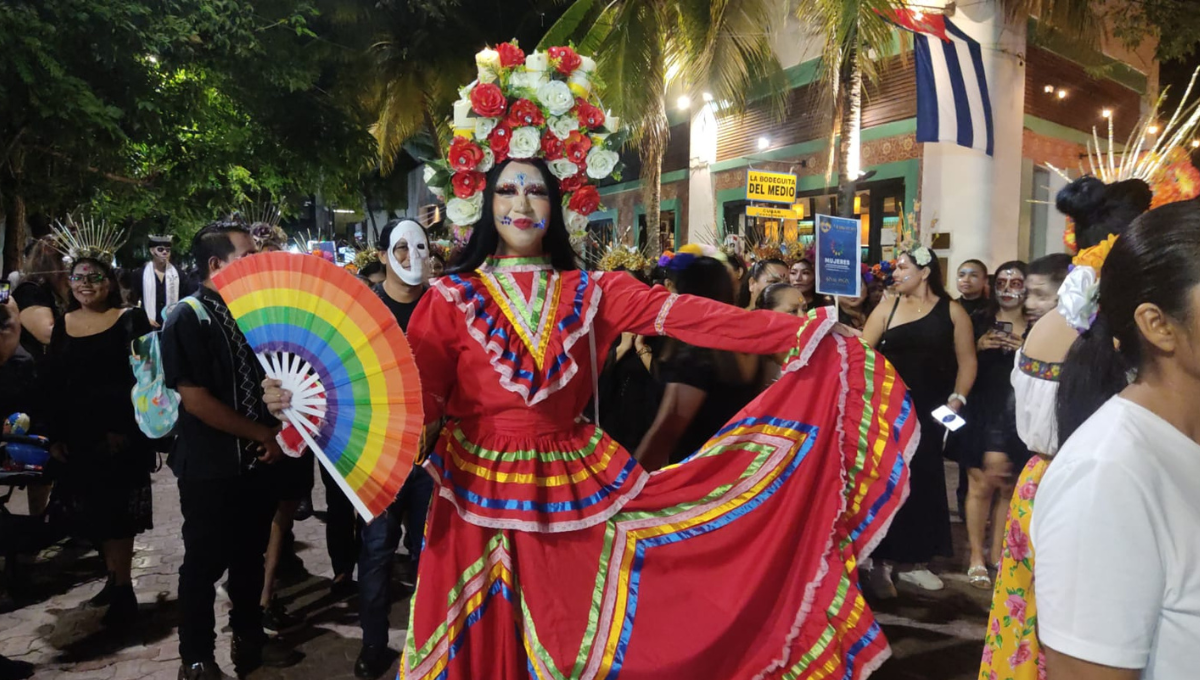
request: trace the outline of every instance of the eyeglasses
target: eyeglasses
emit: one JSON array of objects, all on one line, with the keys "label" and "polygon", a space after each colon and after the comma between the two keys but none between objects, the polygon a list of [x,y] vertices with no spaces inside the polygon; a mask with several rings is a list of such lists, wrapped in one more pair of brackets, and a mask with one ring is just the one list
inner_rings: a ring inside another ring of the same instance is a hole
[{"label": "eyeglasses", "polygon": [[69,275],[69,282],[74,284],[83,283],[99,284],[104,282],[106,277],[101,273],[93,273],[89,274]]},{"label": "eyeglasses", "polygon": [[167,246],[158,246],[151,248],[152,252],[160,254],[168,254],[172,251],[171,247]]}]

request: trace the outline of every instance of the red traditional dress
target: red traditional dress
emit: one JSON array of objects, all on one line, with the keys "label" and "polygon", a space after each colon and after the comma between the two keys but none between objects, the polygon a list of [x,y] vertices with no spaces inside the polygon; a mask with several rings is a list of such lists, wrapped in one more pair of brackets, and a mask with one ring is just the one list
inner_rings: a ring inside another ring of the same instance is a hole
[{"label": "red traditional dress", "polygon": [[[904,385],[884,359],[855,340],[828,333],[835,322],[824,309],[806,319],[743,310],[641,284],[627,274],[553,270],[545,259],[491,259],[475,274],[439,278],[414,312],[408,335],[423,379],[427,421],[448,420],[425,465],[436,481],[400,677],[469,679],[564,678],[862,678],[887,658],[888,646],[858,588],[856,566],[879,539],[907,490],[907,458],[917,442],[917,421]],[[651,474],[596,426],[577,422],[593,390],[592,334],[599,360],[622,331],[670,336],[698,345],[733,351],[792,354],[782,378],[741,412],[689,460]]]}]

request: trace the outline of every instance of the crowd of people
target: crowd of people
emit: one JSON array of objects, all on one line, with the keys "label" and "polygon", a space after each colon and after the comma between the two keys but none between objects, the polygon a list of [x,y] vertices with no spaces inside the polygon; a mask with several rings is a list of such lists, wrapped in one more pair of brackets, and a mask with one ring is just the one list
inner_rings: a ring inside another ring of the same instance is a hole
[{"label": "crowd of people", "polygon": [[[377,296],[406,335],[421,379],[424,422],[420,458],[386,512],[366,524],[324,464],[331,595],[358,598],[363,643],[353,669],[358,678],[379,677],[394,659],[387,647],[393,558],[404,544],[410,600],[402,678],[514,678],[572,675],[682,678],[864,676],[885,660],[888,647],[860,586],[859,568],[875,598],[897,598],[896,580],[927,591],[945,587],[932,564],[953,551],[944,458],[955,458],[962,472],[958,502],[970,536],[966,579],[994,593],[980,678],[1189,678],[1200,633],[1200,508],[1200,426],[1200,203],[1192,199],[1155,208],[1148,183],[1080,178],[1058,194],[1057,208],[1073,217],[1081,253],[987,266],[974,258],[955,269],[958,297],[947,291],[937,257],[918,241],[903,243],[887,277],[864,268],[860,296],[831,299],[818,293],[811,261],[757,258],[690,245],[643,272],[582,270],[566,225],[597,207],[596,169],[615,165],[603,111],[564,85],[535,103],[510,89],[527,56],[513,43],[478,61],[485,77],[464,89],[464,107],[493,119],[505,113],[527,125],[466,127],[427,179],[469,238],[452,262],[437,262],[424,229],[413,220],[392,220],[380,235],[373,264],[361,267],[362,296]],[[280,582],[296,569],[293,523],[311,513],[314,455],[285,455],[279,428],[294,396],[266,375],[213,278],[242,258],[283,247],[275,228],[226,219],[200,229],[189,246],[197,274],[189,278],[172,264],[170,239],[151,240],[151,261],[122,277],[110,251],[48,237],[32,244],[18,284],[0,308],[0,407],[28,414],[28,428],[50,442],[45,482],[30,487],[30,513],[56,514],[103,555],[105,584],[88,606],[105,608],[104,626],[127,631],[139,614],[131,573],[135,536],[152,527],[151,479],[163,450],[178,484],[184,552],[178,587],[180,680],[216,680],[217,590],[229,597],[233,666],[238,675],[304,660],[280,633],[305,625],[274,597]],[[146,437],[130,367],[134,341],[151,335],[161,346],[162,383],[179,397],[177,428],[167,440]],[[548,50],[561,76],[587,78],[582,58],[569,47]],[[26,676],[31,669],[0,660],[0,673]]]}]

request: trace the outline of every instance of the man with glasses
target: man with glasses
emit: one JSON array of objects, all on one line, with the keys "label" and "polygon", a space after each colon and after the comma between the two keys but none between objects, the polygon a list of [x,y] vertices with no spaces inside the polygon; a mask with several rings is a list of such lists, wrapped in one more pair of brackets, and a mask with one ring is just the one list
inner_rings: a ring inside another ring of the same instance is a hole
[{"label": "man with glasses", "polygon": [[172,236],[150,235],[149,240],[149,248],[152,258],[144,265],[141,281],[141,296],[142,304],[148,319],[155,329],[160,328],[166,314],[180,299],[180,273],[170,261],[172,250]]}]

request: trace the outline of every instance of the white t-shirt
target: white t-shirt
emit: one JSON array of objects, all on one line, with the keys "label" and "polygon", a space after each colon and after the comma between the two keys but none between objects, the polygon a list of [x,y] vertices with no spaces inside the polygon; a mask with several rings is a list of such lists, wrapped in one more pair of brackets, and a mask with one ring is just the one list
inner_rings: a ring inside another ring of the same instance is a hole
[{"label": "white t-shirt", "polygon": [[1034,553],[1039,638],[1043,644],[1059,652],[1099,665],[1143,670],[1142,678],[1156,680],[1192,680],[1199,677],[1200,641],[1200,446],[1150,411],[1117,396],[1105,404],[1064,444],[1037,490],[1031,533]]}]

